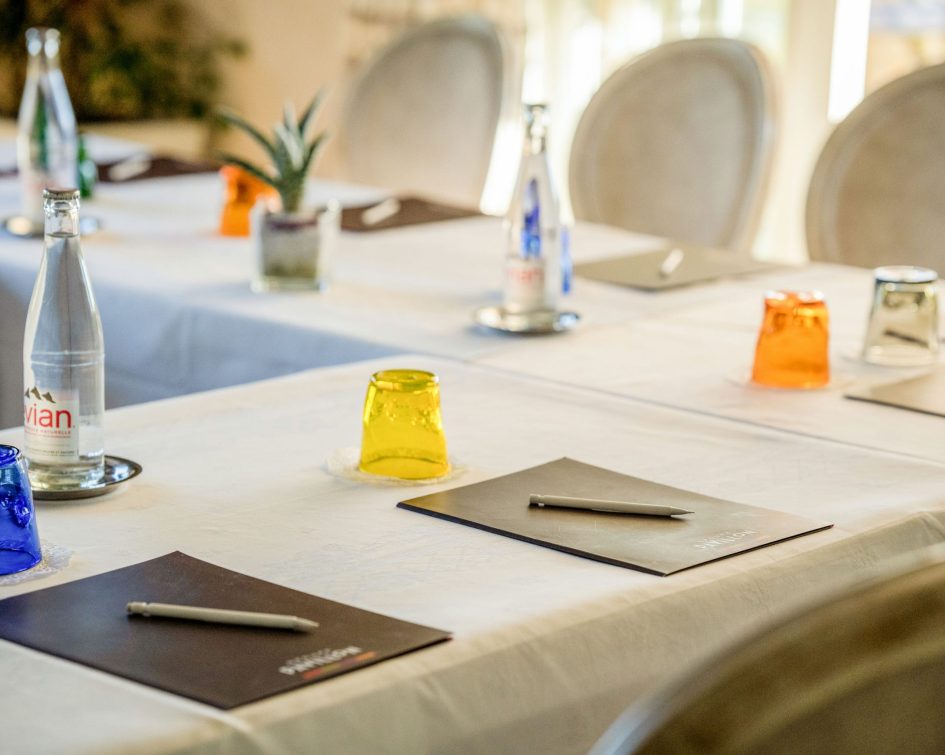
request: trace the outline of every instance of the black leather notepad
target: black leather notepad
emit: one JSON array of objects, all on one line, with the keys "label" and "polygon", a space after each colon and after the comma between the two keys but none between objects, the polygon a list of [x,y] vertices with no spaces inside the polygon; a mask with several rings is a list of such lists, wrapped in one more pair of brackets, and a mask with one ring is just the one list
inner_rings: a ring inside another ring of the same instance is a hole
[{"label": "black leather notepad", "polygon": [[[565,458],[487,481],[403,501],[401,507],[591,559],[663,576],[736,554],[831,527],[829,523],[817,522],[782,512],[737,503],[670,487]],[[558,508],[529,507],[531,493],[669,505],[694,511],[689,515],[673,518],[619,514]]]},{"label": "black leather notepad", "polygon": [[[451,638],[446,632],[390,618],[263,581],[176,552],[149,561],[0,601],[0,638],[205,703],[227,709],[351,671]],[[126,615],[126,603],[138,600],[293,615],[317,621],[320,626],[312,632],[256,628]]]},{"label": "black leather notepad", "polygon": [[417,197],[399,197],[387,199],[372,205],[345,208],[342,212],[341,226],[344,230],[361,232],[385,230],[412,225],[458,219],[477,216],[481,214],[478,210],[447,205]]},{"label": "black leather notepad", "polygon": [[575,274],[588,279],[651,291],[669,289],[714,280],[719,278],[767,271],[782,266],[758,260],[750,256],[733,252],[670,242],[654,250],[578,264],[574,268]]}]

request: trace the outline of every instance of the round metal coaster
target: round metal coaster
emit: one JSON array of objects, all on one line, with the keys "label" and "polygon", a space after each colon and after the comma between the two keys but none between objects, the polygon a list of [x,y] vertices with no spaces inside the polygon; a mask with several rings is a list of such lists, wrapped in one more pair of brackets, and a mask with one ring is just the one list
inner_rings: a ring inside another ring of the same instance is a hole
[{"label": "round metal coaster", "polygon": [[121,457],[106,455],[104,461],[104,478],[98,485],[83,488],[48,490],[33,488],[33,498],[39,500],[69,500],[89,498],[100,496],[112,491],[116,486],[137,476],[142,472],[142,466],[135,462]]},{"label": "round metal coaster", "polygon": [[521,313],[512,313],[499,306],[490,306],[477,309],[473,315],[476,322],[485,327],[502,332],[518,334],[542,334],[563,332],[573,329],[580,320],[580,315],[574,312],[545,310]]}]

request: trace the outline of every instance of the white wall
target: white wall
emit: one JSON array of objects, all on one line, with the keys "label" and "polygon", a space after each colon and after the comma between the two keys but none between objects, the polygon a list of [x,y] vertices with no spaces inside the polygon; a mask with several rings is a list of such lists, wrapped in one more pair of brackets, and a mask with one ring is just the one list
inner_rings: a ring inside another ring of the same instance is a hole
[{"label": "white wall", "polygon": [[[231,0],[211,3],[189,0],[222,33],[243,39],[249,47],[248,55],[239,60],[227,60],[224,69],[225,86],[221,99],[253,122],[267,128],[281,116],[283,100],[290,98],[300,110],[318,89],[326,87],[328,95],[316,126],[335,134],[344,94],[347,17],[348,0]],[[337,139],[331,139],[316,169],[316,175],[333,178],[340,170]],[[220,137],[219,145],[248,157],[259,155],[258,147],[241,134],[231,132]]]}]

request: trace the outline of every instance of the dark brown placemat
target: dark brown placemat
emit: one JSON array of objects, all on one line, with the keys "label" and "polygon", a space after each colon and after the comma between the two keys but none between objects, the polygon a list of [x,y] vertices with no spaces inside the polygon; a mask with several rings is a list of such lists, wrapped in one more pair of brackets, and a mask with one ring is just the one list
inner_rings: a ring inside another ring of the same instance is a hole
[{"label": "dark brown placemat", "polygon": [[[342,211],[341,225],[343,230],[363,232],[384,230],[418,224],[443,221],[477,216],[481,214],[478,210],[447,205],[420,198],[407,196],[363,206],[346,208]],[[381,210],[378,221],[374,223],[365,222],[365,210],[369,215],[374,207]]]},{"label": "dark brown placemat", "polygon": [[[190,161],[164,156],[151,156],[143,155],[139,157],[132,157],[121,160],[96,164],[98,181],[103,183],[128,182],[160,177],[169,177],[201,173],[217,172],[219,165],[208,161]],[[128,177],[121,177],[117,180],[112,178],[111,169],[117,165],[128,165],[131,171]],[[0,177],[15,176],[17,172],[16,168],[0,170]]]},{"label": "dark brown placemat", "polygon": [[[98,164],[98,177],[100,182],[107,183],[118,182],[122,183],[156,178],[215,172],[220,169],[217,164],[206,161],[190,161],[164,156],[143,156],[139,158],[132,158],[115,162]],[[132,172],[126,177],[113,178],[112,169],[117,165],[127,165]]]},{"label": "dark brown placemat", "polygon": [[785,266],[755,259],[749,256],[728,251],[668,242],[653,250],[578,264],[574,268],[574,274],[593,280],[646,290],[655,291],[696,284],[724,277],[763,272]]},{"label": "dark brown placemat", "polygon": [[[829,523],[817,522],[782,512],[737,503],[647,481],[566,458],[486,481],[404,501],[397,506],[584,557],[662,576],[767,545],[831,527]],[[528,506],[531,493],[669,505],[693,510],[693,514],[681,517],[638,516],[558,508],[538,508]]]},{"label": "dark brown placemat", "polygon": [[[263,581],[175,552],[149,561],[0,601],[0,638],[208,704],[227,709],[352,671],[450,638],[449,633],[395,619]],[[293,615],[318,621],[320,626],[312,632],[256,628],[162,618],[127,616],[126,604],[131,601],[159,602]]]}]

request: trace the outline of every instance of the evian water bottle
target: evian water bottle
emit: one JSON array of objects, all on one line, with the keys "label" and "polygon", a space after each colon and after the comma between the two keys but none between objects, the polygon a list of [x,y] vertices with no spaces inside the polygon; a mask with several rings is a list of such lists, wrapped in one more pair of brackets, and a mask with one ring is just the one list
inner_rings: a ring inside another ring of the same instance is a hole
[{"label": "evian water bottle", "polygon": [[104,348],[101,323],[79,242],[79,192],[75,189],[45,189],[43,193],[45,224],[44,252],[29,307],[24,340],[24,414],[25,448],[31,482],[36,489],[57,490],[94,486],[103,479]]},{"label": "evian water bottle", "polygon": [[77,180],[77,136],[76,121],[70,99],[59,63],[59,32],[50,28],[30,28],[26,33],[27,47],[29,58],[26,80],[18,116],[17,162],[20,179],[24,214],[38,226],[43,222],[42,189],[51,186],[72,186]]},{"label": "evian water bottle", "polygon": [[508,241],[505,267],[504,310],[513,313],[555,310],[562,286],[561,253],[561,228],[558,201],[552,184],[546,147],[547,109],[543,104],[525,105],[526,131],[523,152],[515,189],[506,218],[506,226]]}]

